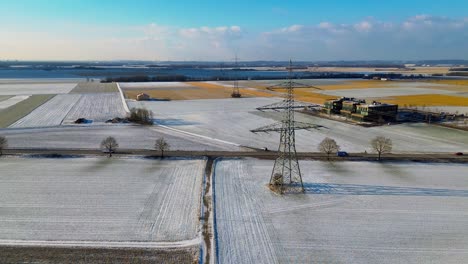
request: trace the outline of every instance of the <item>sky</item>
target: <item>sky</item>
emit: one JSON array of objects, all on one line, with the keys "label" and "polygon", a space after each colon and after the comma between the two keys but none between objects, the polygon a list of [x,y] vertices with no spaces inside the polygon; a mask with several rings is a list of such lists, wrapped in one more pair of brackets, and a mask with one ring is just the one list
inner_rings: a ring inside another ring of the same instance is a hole
[{"label": "sky", "polygon": [[286,60],[291,59],[304,61],[343,60],[412,60],[435,59],[468,59],[468,0],[392,0],[328,0],[324,1],[312,0],[227,0],[194,0],[190,1],[164,0],[0,0],[0,60],[103,60],[208,61],[231,60],[237,55],[240,60]]}]

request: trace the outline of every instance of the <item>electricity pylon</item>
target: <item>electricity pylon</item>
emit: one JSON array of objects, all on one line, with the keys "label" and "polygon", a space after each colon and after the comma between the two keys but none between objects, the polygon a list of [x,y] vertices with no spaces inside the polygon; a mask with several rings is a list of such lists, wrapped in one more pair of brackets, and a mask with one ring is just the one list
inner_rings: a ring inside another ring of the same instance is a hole
[{"label": "electricity pylon", "polygon": [[231,95],[231,97],[236,98],[240,98],[241,96],[239,89],[239,83],[237,73],[235,72],[234,71],[238,71],[239,70],[238,65],[238,58],[236,54],[235,61],[235,67],[233,71],[234,73],[234,83]]},{"label": "electricity pylon", "polygon": [[266,132],[280,132],[280,143],[278,149],[278,156],[275,161],[270,179],[269,185],[270,189],[280,194],[289,193],[304,193],[304,188],[295,145],[295,131],[299,129],[316,129],[322,126],[295,121],[294,116],[294,109],[308,106],[310,105],[294,102],[294,84],[292,80],[292,63],[290,60],[289,67],[288,82],[286,83],[287,93],[286,97],[282,102],[262,107],[256,108],[259,110],[265,110],[269,109],[276,110],[284,110],[282,120],[279,122],[252,130],[253,133]]}]

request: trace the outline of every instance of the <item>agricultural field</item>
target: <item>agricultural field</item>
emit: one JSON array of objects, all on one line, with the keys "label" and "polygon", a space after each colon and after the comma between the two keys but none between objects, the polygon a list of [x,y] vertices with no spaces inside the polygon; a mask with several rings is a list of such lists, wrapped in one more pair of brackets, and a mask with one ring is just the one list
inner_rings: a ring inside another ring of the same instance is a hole
[{"label": "agricultural field", "polygon": [[[428,106],[464,106],[468,105],[468,81],[464,80],[435,80],[413,81],[388,81],[388,82],[372,80],[333,80],[322,79],[314,80],[303,80],[299,79],[294,81],[304,85],[309,85],[311,88],[299,88],[295,90],[297,100],[306,102],[322,104],[327,100],[333,99],[341,96],[350,97],[364,98],[403,105]],[[258,91],[267,90],[268,87],[286,82],[283,80],[271,80],[269,81],[240,81],[241,85],[250,87]],[[287,89],[275,89],[275,92],[285,93]]]},{"label": "agricultural field", "polygon": [[55,95],[40,94],[36,94],[31,96],[26,99],[19,102],[9,107],[4,109],[0,109],[0,128],[6,128],[27,115],[35,109],[45,103]]},{"label": "agricultural field", "polygon": [[25,95],[22,95],[18,96],[13,96],[9,97],[4,100],[0,100],[0,110],[8,108],[15,105],[16,104],[29,98],[31,96]]},{"label": "agricultural field", "polygon": [[[147,83],[121,83],[119,84],[124,92],[126,98],[135,100],[137,95],[141,93],[146,93],[155,99],[174,100],[214,99],[231,98],[232,89],[232,85],[230,85],[218,82],[165,82],[159,83],[149,82]],[[243,97],[271,97],[272,95],[268,92],[260,91],[250,88],[240,88],[240,91]]]},{"label": "agricultural field", "polygon": [[106,93],[119,92],[116,84],[114,83],[108,83],[88,82],[79,82],[74,89],[69,92],[72,93]]},{"label": "agricultural field", "polygon": [[423,88],[404,88],[396,87],[394,88],[390,88],[368,89],[370,88],[362,89],[356,89],[334,90],[327,90],[319,91],[317,92],[338,97],[348,97],[352,94],[352,97],[361,98],[378,98],[392,96],[418,95],[429,94],[456,94],[452,91],[439,90],[435,89]]},{"label": "agricultural field", "polygon": [[468,183],[466,176],[468,169],[465,164],[378,163],[372,162],[342,162],[336,163],[313,161],[301,161],[301,167],[306,194],[280,196],[273,193],[265,186],[269,180],[273,161],[249,159],[217,160],[214,179],[216,256],[219,263],[431,263],[464,263],[468,253]]},{"label": "agricultural field", "polygon": [[0,130],[0,134],[7,137],[9,148],[54,149],[98,149],[102,140],[109,136],[113,136],[119,142],[119,149],[154,149],[154,145],[156,140],[162,137],[169,143],[171,150],[188,150],[201,151],[205,150],[224,151],[232,150],[237,151],[243,150],[242,148],[231,144],[181,132],[173,129],[161,127],[153,127],[149,128],[144,126],[130,125],[122,125],[80,125],[42,128],[12,128]]},{"label": "agricultural field", "polygon": [[128,249],[88,248],[69,248],[59,247],[23,246],[19,247],[5,246],[0,246],[1,255],[0,256],[0,263],[33,263],[37,264],[68,263],[80,264],[101,263],[124,264],[132,263],[147,264],[162,263],[169,264],[194,263],[198,248],[170,249],[150,249],[146,248]]},{"label": "agricultural field", "polygon": [[[240,99],[194,100],[163,102],[128,102],[129,107],[146,107],[155,113],[156,123],[162,125],[185,132],[249,147],[274,149],[278,147],[279,133],[267,133],[253,134],[250,130],[279,121],[282,116],[277,112],[261,112],[254,109],[257,107],[277,102],[280,102],[281,98],[242,98]],[[385,136],[393,140],[393,152],[397,153],[406,152],[449,152],[468,151],[468,137],[464,131],[424,124],[405,124],[367,128],[340,122],[297,113],[295,118],[299,121],[320,125],[319,129],[307,131],[301,130],[296,132],[297,151],[315,152],[322,138],[329,137],[334,138],[344,151],[355,152],[371,151],[369,143],[370,139],[379,135]]]},{"label": "agricultural field", "polygon": [[122,100],[119,93],[95,93],[93,94],[82,94],[79,99],[73,107],[68,113],[64,120],[64,123],[71,123],[80,118],[84,118],[89,119],[94,121],[92,122],[104,122],[109,119],[117,117],[125,117],[127,113],[124,111]]},{"label": "agricultural field", "polygon": [[172,242],[182,245],[198,244],[200,201],[205,160],[162,160],[135,158],[115,158],[109,159],[104,157],[72,158],[57,159],[8,157],[0,161],[0,207],[2,211],[0,222],[0,245],[30,244],[52,243],[85,245],[87,241],[91,248],[93,243],[118,247],[120,242],[123,246],[131,242],[138,242],[139,247],[151,248],[157,245],[150,242],[165,242],[169,248]]},{"label": "agricultural field", "polygon": [[125,82],[123,83],[119,83],[121,89],[131,90],[132,89],[137,89],[135,90],[144,89],[171,89],[192,88],[194,87],[185,82]]},{"label": "agricultural field", "polygon": [[0,83],[0,95],[25,95],[48,94],[65,94],[70,92],[76,85],[76,83]]},{"label": "agricultural field", "polygon": [[39,127],[56,126],[60,125],[68,113],[78,101],[82,96],[78,94],[61,94],[57,95],[47,102],[34,110],[26,116],[12,124],[10,127],[12,128],[33,127]]}]

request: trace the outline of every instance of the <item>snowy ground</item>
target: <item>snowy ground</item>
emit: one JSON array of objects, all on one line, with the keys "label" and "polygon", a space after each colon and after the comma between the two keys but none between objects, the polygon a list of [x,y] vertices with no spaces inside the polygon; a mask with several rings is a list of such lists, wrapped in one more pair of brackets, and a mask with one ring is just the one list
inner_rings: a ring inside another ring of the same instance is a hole
[{"label": "snowy ground", "polygon": [[17,240],[90,241],[168,241],[194,240],[198,233],[198,220],[202,179],[205,164],[205,160],[150,160],[126,158],[113,159],[103,158],[72,158],[68,159],[16,158],[2,158],[0,165],[0,244],[5,240]]},{"label": "snowy ground", "polygon": [[[292,81],[306,85],[316,86],[327,85],[334,85],[341,84],[345,83],[350,80],[357,80],[355,79],[295,79]],[[244,81],[240,81],[242,84],[247,83],[257,83],[260,85],[268,86],[282,84],[288,81],[289,80],[283,79],[285,80],[266,80]]]},{"label": "snowy ground", "polygon": [[10,127],[14,128],[27,127],[39,127],[56,126],[60,125],[69,112],[82,96],[78,94],[62,94],[56,96],[44,104],[40,106],[23,118],[14,123]]},{"label": "snowy ground", "polygon": [[430,107],[418,108],[426,111],[441,112],[450,113],[454,114],[458,112],[458,114],[463,114],[466,116],[468,116],[468,106],[463,107],[459,106],[435,106],[431,107],[429,106]]},{"label": "snowy ground", "polygon": [[22,95],[45,94],[65,94],[70,92],[76,85],[76,83],[9,83],[5,84],[1,83],[0,86],[0,95]]},{"label": "snowy ground", "polygon": [[5,109],[14,105],[29,98],[31,96],[27,95],[20,95],[18,96],[14,96],[5,100],[1,101],[0,102],[0,110]]},{"label": "snowy ground", "polygon": [[[137,102],[127,101],[130,107],[146,107],[154,112],[157,123],[191,133],[252,147],[276,149],[279,141],[279,133],[270,133],[252,134],[250,130],[276,122],[282,117],[278,112],[259,112],[254,108],[281,101],[277,98],[243,98],[241,99],[216,99],[158,102]],[[296,132],[297,151],[317,151],[317,147],[324,137],[334,138],[344,151],[355,152],[371,151],[369,142],[373,137],[381,135],[390,138],[393,142],[393,152],[441,152],[468,151],[468,137],[467,132],[424,124],[407,124],[366,128],[358,126],[302,114],[296,114],[296,120],[321,125],[321,129],[308,131],[302,130]]]},{"label": "snowy ground", "polygon": [[118,117],[122,118],[126,116],[126,112],[123,108],[122,100],[119,93],[97,93],[93,94],[90,93],[86,94],[68,94],[58,95],[46,103],[37,108],[26,116],[10,126],[10,127],[15,128],[38,127],[57,126],[62,124],[62,122],[66,124],[71,124],[79,118],[85,118],[100,123],[113,118]]},{"label": "snowy ground", "polygon": [[120,87],[123,89],[129,89],[127,90],[136,89],[138,90],[143,89],[159,89],[178,88],[192,88],[190,89],[197,88],[193,86],[183,82],[138,82],[134,83],[130,82],[126,82],[124,83],[119,83]]},{"label": "snowy ground", "polygon": [[356,89],[334,90],[327,90],[313,91],[315,92],[330,95],[342,97],[343,96],[347,97],[366,98],[384,97],[395,96],[415,95],[428,94],[441,94],[456,95],[457,92],[445,90],[438,89],[418,88],[403,88],[396,87],[392,88],[382,88],[368,89],[370,88],[362,89]]},{"label": "snowy ground", "polygon": [[376,163],[366,162],[346,162],[332,163],[313,161],[300,162],[307,194],[280,196],[271,193],[265,185],[269,180],[273,161],[249,159],[244,160],[224,160],[217,162],[215,172],[215,203],[217,254],[219,263],[464,263],[468,254],[468,167],[463,164]]},{"label": "snowy ground", "polygon": [[121,149],[154,149],[155,140],[162,137],[169,143],[171,150],[241,150],[241,148],[225,143],[180,132],[174,130],[161,127],[151,127],[128,125],[78,125],[44,128],[18,128],[0,129],[0,134],[7,137],[9,148],[48,148],[79,149],[98,149],[101,141],[106,137],[111,136],[115,137]]},{"label": "snowy ground", "polygon": [[79,118],[84,118],[89,119],[94,121],[92,122],[104,122],[109,119],[117,117],[121,117],[122,118],[126,116],[126,113],[123,107],[122,100],[119,93],[97,93],[95,94],[82,94],[80,98],[73,107],[68,113],[64,120],[64,123],[72,123]]}]

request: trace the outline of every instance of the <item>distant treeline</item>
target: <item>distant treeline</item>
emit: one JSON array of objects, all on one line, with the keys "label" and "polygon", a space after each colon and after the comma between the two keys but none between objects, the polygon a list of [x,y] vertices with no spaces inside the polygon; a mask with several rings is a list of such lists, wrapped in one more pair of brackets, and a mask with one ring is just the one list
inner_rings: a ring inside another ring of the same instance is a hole
[{"label": "distant treeline", "polygon": [[448,70],[450,71],[468,71],[468,68],[464,67],[465,68],[452,68]]},{"label": "distant treeline", "polygon": [[[232,77],[220,76],[191,78],[183,75],[169,75],[153,76],[140,75],[136,76],[107,77],[100,82],[104,83],[115,82],[173,82],[196,81],[233,81]],[[408,75],[393,73],[379,73],[366,75],[361,73],[328,73],[313,73],[305,75],[293,75],[292,79],[354,79],[358,78],[367,79],[371,79],[375,77],[394,79],[420,79],[428,77],[421,74],[414,74]],[[238,80],[266,80],[285,79],[289,77],[286,73],[285,75],[271,76],[267,76],[239,77]]]},{"label": "distant treeline", "polygon": [[404,74],[392,73],[388,73],[382,74],[384,73],[379,73],[377,74],[369,74],[362,78],[367,79],[371,79],[375,77],[381,78],[396,79],[420,79],[427,78],[427,76],[420,74],[409,74],[411,75]]},{"label": "distant treeline", "polygon": [[450,72],[445,75],[447,76],[468,76],[468,72]]},{"label": "distant treeline", "polygon": [[153,77],[147,76],[132,76],[112,77],[108,77],[101,81],[102,83],[119,82],[174,82],[179,81],[181,82],[189,80],[186,76],[182,75],[163,75],[161,76],[157,76]]}]

